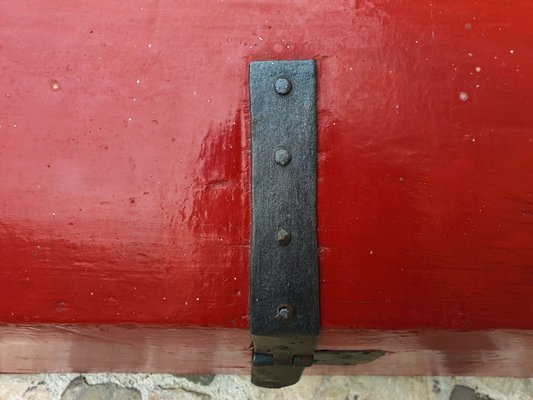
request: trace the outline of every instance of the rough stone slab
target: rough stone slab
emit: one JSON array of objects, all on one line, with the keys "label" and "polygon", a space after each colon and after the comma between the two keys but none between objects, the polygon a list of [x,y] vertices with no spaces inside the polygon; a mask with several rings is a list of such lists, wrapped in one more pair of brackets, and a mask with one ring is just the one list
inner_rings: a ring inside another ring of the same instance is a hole
[{"label": "rough stone slab", "polygon": [[[390,377],[306,376],[296,385],[278,390],[272,390],[255,387],[251,384],[249,376],[222,375],[214,376],[177,376],[169,374],[125,374],[103,373],[101,374],[84,374],[80,380],[80,374],[0,375],[0,400],[66,400],[67,393],[74,400],[99,400],[103,399],[122,400],[188,400],[270,400],[303,399],[332,400],[486,400],[533,400],[533,379],[454,377]],[[91,395],[95,397],[80,397]],[[130,397],[117,397],[126,395]]]},{"label": "rough stone slab", "polygon": [[453,389],[449,400],[493,400],[488,396],[480,394],[473,389],[472,388],[460,385],[456,385]]},{"label": "rough stone slab", "polygon": [[141,400],[141,394],[139,390],[132,388],[128,388],[122,387],[113,383],[105,383],[93,385],[89,385],[83,377],[78,377],[72,381],[66,389],[61,397],[61,400]]}]

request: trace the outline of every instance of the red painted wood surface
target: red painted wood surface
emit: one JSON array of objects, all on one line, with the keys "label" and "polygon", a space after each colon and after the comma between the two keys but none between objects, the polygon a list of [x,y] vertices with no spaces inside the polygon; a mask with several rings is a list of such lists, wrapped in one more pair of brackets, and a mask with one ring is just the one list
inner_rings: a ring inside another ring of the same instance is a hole
[{"label": "red painted wood surface", "polygon": [[325,329],[437,329],[442,330],[533,329],[533,24],[533,4],[530,0],[498,1],[267,1],[68,1],[58,2],[21,1],[0,3],[0,322],[13,324],[124,323],[247,329],[248,323],[248,270],[250,217],[248,63],[256,59],[317,59],[319,123],[318,206],[322,323]]}]

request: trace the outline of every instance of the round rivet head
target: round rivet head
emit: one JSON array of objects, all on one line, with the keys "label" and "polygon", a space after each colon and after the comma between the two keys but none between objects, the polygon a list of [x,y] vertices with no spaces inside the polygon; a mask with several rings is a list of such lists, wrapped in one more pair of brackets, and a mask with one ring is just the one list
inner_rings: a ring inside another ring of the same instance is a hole
[{"label": "round rivet head", "polygon": [[289,304],[282,304],[278,306],[277,311],[277,312],[274,318],[278,319],[287,320],[293,318],[293,307]]},{"label": "round rivet head", "polygon": [[288,308],[284,307],[280,307],[276,316],[277,317],[285,320],[289,319],[290,315],[290,311]]},{"label": "round rivet head", "polygon": [[292,84],[291,83],[288,79],[284,78],[280,78],[276,80],[275,85],[275,89],[277,93],[281,95],[285,95],[289,93],[290,92],[292,88]]},{"label": "round rivet head", "polygon": [[291,240],[291,235],[290,231],[289,231],[284,228],[282,228],[277,231],[276,235],[276,239],[278,243],[282,246],[287,246]]},{"label": "round rivet head", "polygon": [[288,164],[291,160],[291,155],[287,150],[283,149],[280,149],[276,151],[275,155],[275,159],[276,163],[282,166],[284,166]]}]

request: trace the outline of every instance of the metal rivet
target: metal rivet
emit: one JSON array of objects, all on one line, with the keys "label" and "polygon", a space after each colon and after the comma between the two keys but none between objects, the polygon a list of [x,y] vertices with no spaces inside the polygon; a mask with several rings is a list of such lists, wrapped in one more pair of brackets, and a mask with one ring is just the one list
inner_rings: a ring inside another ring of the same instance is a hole
[{"label": "metal rivet", "polygon": [[284,319],[288,319],[290,315],[290,313],[288,309],[286,308],[281,308],[278,313],[278,317]]},{"label": "metal rivet", "polygon": [[278,307],[276,316],[274,317],[279,319],[288,320],[292,315],[292,307],[287,304],[283,304]]},{"label": "metal rivet", "polygon": [[280,228],[276,234],[276,239],[281,246],[287,246],[291,240],[291,233],[287,230],[284,228]]},{"label": "metal rivet", "polygon": [[288,79],[284,78],[280,78],[276,80],[275,85],[275,89],[277,93],[281,95],[285,95],[289,93],[290,92],[292,88],[292,84]]},{"label": "metal rivet", "polygon": [[291,160],[291,155],[288,151],[283,149],[280,149],[276,151],[275,155],[275,159],[276,163],[282,166],[284,166],[288,164]]}]

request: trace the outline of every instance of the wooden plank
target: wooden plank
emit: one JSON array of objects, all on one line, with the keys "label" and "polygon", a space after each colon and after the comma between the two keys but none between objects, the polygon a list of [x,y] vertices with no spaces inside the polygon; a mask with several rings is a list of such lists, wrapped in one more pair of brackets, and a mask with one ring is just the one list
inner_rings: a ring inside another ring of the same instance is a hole
[{"label": "wooden plank", "polygon": [[[218,373],[249,374],[251,353],[249,331],[240,329],[200,328],[180,328],[165,326],[125,326],[109,325],[103,326],[65,325],[19,325],[0,326],[0,371],[13,373],[64,372],[72,371],[87,372],[107,371],[111,372]],[[409,331],[351,330],[324,330],[318,348],[363,350],[380,349],[389,353],[371,363],[354,366],[312,366],[304,371],[308,374],[409,375],[458,375],[527,377],[533,375],[533,336],[530,331],[508,330],[473,331],[468,332],[452,330]]]}]

